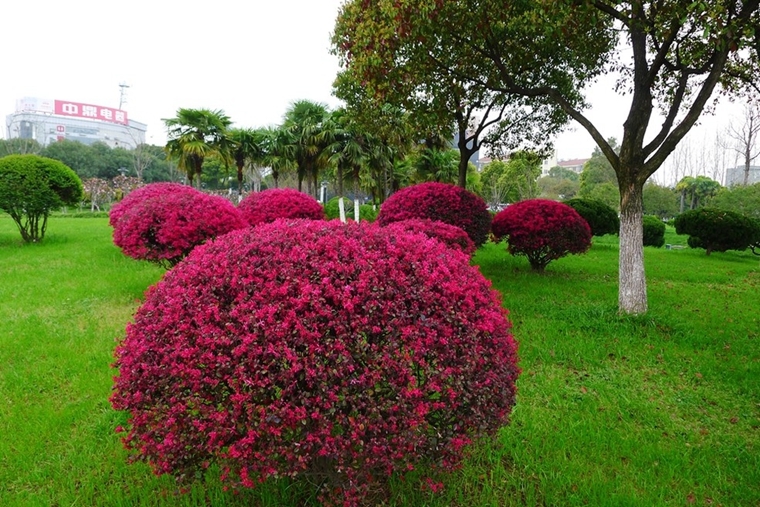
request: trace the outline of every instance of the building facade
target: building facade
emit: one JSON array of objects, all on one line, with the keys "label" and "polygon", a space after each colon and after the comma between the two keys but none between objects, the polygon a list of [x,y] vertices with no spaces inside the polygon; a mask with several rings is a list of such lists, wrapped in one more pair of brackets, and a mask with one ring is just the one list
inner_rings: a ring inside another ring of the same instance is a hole
[{"label": "building facade", "polygon": [[[729,187],[736,185],[743,185],[745,174],[745,167],[744,165],[726,169],[726,186]],[[749,169],[748,182],[749,185],[760,183],[760,166],[755,165],[751,165]]]},{"label": "building facade", "polygon": [[11,139],[16,138],[36,140],[42,146],[65,139],[89,145],[100,141],[112,148],[119,147],[131,149],[145,142],[147,125],[130,119],[126,111],[108,107],[61,100],[55,100],[27,97],[17,101],[14,113],[6,116],[6,138]]}]

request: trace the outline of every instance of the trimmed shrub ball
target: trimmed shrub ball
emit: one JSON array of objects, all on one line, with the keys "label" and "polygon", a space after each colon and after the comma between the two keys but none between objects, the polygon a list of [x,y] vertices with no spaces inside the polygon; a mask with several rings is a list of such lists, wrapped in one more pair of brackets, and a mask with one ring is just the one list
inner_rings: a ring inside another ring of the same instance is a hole
[{"label": "trimmed shrub ball", "polygon": [[665,244],[665,232],[666,228],[665,223],[656,216],[652,215],[643,215],[643,246],[651,246],[659,248]]},{"label": "trimmed shrub ball", "polygon": [[497,214],[493,221],[492,230],[496,240],[506,239],[508,243],[508,251],[513,255],[523,255],[527,257],[533,270],[542,271],[551,261],[570,254],[578,254],[586,252],[591,245],[591,230],[588,224],[572,207],[559,202],[541,199],[531,199],[512,204]]},{"label": "trimmed shrub ball", "polygon": [[269,477],[288,476],[324,484],[318,494],[323,503],[353,506],[366,504],[371,492],[381,495],[391,473],[412,470],[419,462],[438,470],[450,470],[459,464],[466,444],[505,425],[515,400],[516,346],[497,293],[463,254],[420,235],[369,225],[334,221],[280,220],[257,227],[236,231],[200,246],[149,290],[116,353],[117,376],[111,401],[115,408],[130,413],[125,445],[159,472],[188,477],[213,463],[220,464],[225,483],[250,487]]},{"label": "trimmed shrub ball", "polygon": [[593,236],[603,236],[607,234],[619,234],[620,224],[619,218],[617,212],[611,207],[602,201],[591,199],[575,198],[564,202],[577,211],[588,223],[591,229]]},{"label": "trimmed shrub ball", "polygon": [[164,192],[158,191],[138,201],[133,202],[119,218],[114,229],[114,242],[126,255],[139,260],[148,260],[168,268],[174,266],[194,248],[212,238],[246,226],[235,206],[223,197],[206,194],[188,186],[183,185],[178,188],[166,188]]},{"label": "trimmed shrub ball", "polygon": [[383,226],[393,222],[411,219],[426,219],[435,220],[459,227],[465,231],[476,246],[481,247],[487,239],[490,229],[491,217],[486,204],[480,197],[460,187],[442,183],[430,182],[415,185],[402,189],[389,197],[387,201],[381,206],[377,221]]},{"label": "trimmed shrub ball", "polygon": [[458,227],[438,221],[425,219],[410,219],[389,224],[387,227],[392,230],[398,230],[412,232],[419,232],[429,238],[435,239],[440,241],[450,248],[458,249],[468,255],[472,255],[476,249],[474,244],[465,231]]},{"label": "trimmed shrub ball", "polygon": [[161,195],[173,192],[184,192],[186,188],[193,188],[183,184],[167,182],[159,182],[145,185],[134,190],[128,194],[120,201],[113,206],[109,213],[109,224],[115,228],[120,218],[133,206],[154,195]]},{"label": "trimmed shrub ball", "polygon": [[723,252],[730,250],[744,250],[754,243],[760,241],[760,223],[750,218],[735,212],[713,208],[700,208],[688,211],[677,216],[674,221],[676,233],[680,235],[690,235],[686,243],[693,248],[704,248],[708,256],[714,251]]},{"label": "trimmed shrub ball", "polygon": [[252,226],[268,223],[280,218],[299,218],[315,220],[323,220],[325,215],[322,205],[315,199],[307,194],[294,189],[284,188],[280,189],[275,188],[249,194],[239,203],[238,208],[244,220]]}]

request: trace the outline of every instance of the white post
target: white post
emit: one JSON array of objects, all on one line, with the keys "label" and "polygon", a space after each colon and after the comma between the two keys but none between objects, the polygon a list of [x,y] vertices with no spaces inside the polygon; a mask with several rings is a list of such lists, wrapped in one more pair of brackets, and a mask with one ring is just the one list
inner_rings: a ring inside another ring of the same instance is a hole
[{"label": "white post", "polygon": [[342,223],[346,223],[346,217],[344,201],[342,196],[340,197],[339,198],[339,207],[340,219]]}]

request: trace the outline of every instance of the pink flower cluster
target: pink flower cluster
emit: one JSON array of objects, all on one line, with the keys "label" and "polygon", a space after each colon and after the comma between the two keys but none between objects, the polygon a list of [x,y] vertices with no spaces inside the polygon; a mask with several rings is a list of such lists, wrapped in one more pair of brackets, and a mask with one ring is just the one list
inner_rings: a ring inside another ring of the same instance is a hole
[{"label": "pink flower cluster", "polygon": [[472,255],[476,249],[475,245],[465,231],[458,227],[442,222],[436,220],[422,219],[410,219],[389,223],[387,226],[390,230],[396,230],[421,233],[426,236],[440,241],[450,248],[458,249],[468,255]]},{"label": "pink flower cluster", "polygon": [[280,220],[257,227],[236,231],[200,246],[149,290],[115,355],[118,372],[111,401],[116,409],[130,412],[124,444],[159,473],[189,476],[212,463],[219,463],[226,483],[251,487],[271,476],[287,476],[325,483],[318,495],[325,504],[364,505],[369,492],[383,488],[393,472],[403,473],[423,462],[445,471],[459,465],[465,445],[506,425],[515,400],[515,384],[519,371],[511,327],[498,295],[464,254],[453,249],[441,249],[438,241],[382,227],[334,221]]},{"label": "pink flower cluster", "polygon": [[491,224],[491,216],[484,201],[478,196],[460,187],[442,183],[430,182],[415,185],[402,189],[394,194],[381,206],[378,221],[382,226],[393,222],[411,219],[426,219],[435,220],[459,227],[466,232],[476,247],[482,246],[488,238]]},{"label": "pink flower cluster", "polygon": [[325,216],[323,207],[317,200],[307,194],[294,189],[284,188],[280,189],[274,188],[250,194],[239,203],[238,208],[244,220],[252,226],[268,223],[280,218],[323,220]]},{"label": "pink flower cluster", "polygon": [[591,230],[588,224],[572,207],[556,201],[540,199],[524,200],[511,205],[495,215],[492,226],[492,231],[496,240],[507,239],[508,251],[513,255],[525,255],[534,270],[543,271],[546,265],[553,260],[558,259],[569,254],[578,254],[586,252],[591,247]]},{"label": "pink flower cluster", "polygon": [[139,187],[125,195],[123,199],[112,207],[109,216],[109,223],[114,229],[120,218],[133,206],[155,195],[159,195],[176,191],[183,191],[187,186],[178,183],[164,182],[159,182],[146,185]]},{"label": "pink flower cluster", "polygon": [[114,242],[127,255],[138,260],[146,260],[170,267],[175,265],[197,246],[212,238],[246,226],[235,206],[222,197],[209,195],[184,185],[170,184],[152,184],[135,191],[122,201],[120,207],[113,210],[109,218],[114,225]]}]

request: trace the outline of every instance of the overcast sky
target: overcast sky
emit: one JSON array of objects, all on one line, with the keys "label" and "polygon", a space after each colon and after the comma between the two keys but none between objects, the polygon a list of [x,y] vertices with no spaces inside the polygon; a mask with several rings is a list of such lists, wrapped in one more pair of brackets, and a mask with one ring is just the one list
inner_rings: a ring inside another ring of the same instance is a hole
[{"label": "overcast sky", "polygon": [[[0,31],[4,43],[3,76],[0,80],[0,117],[14,112],[16,100],[25,97],[64,100],[118,108],[121,82],[127,84],[124,107],[130,118],[148,124],[147,142],[161,145],[166,141],[162,118],[173,117],[179,107],[221,109],[240,127],[255,127],[278,124],[291,102],[306,99],[337,107],[340,102],[330,92],[338,67],[337,59],[329,53],[330,37],[341,0],[214,1],[136,0],[117,2],[106,0],[39,0],[32,2],[2,0]],[[590,94],[594,108],[587,114],[606,137],[620,137],[629,102],[612,94],[609,81],[602,81]],[[558,159],[584,158],[590,156],[595,144],[582,127],[572,127],[556,141]],[[708,127],[726,120],[725,111],[719,120],[706,119]]]}]

